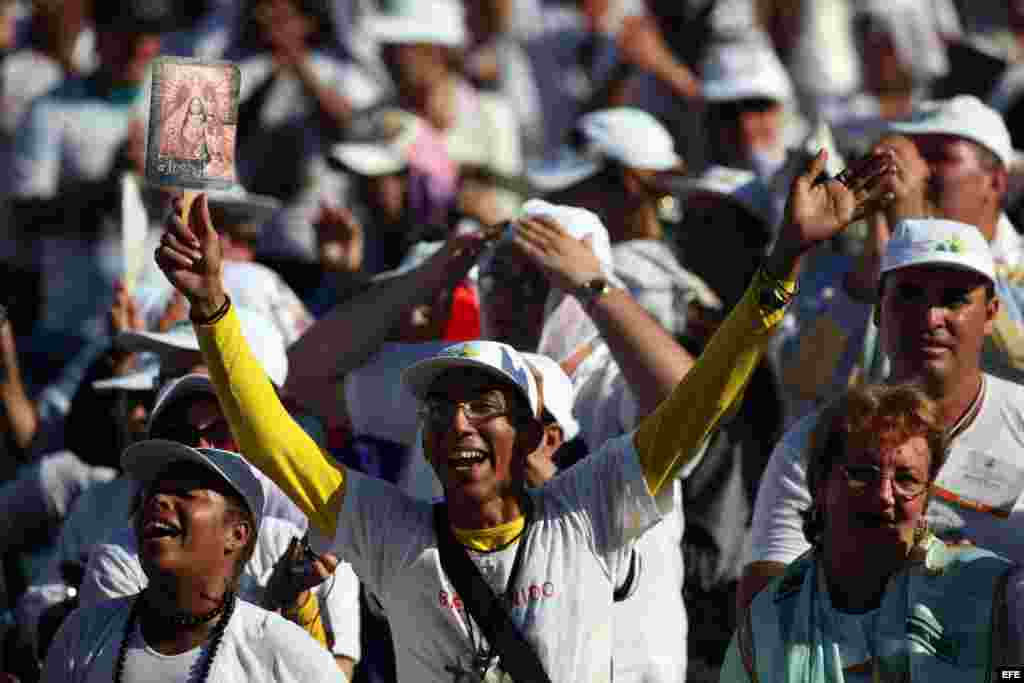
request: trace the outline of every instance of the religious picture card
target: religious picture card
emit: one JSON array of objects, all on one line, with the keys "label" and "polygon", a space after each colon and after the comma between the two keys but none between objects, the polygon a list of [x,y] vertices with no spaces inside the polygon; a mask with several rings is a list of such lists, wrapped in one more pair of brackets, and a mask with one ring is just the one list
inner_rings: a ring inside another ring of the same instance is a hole
[{"label": "religious picture card", "polygon": [[154,59],[147,144],[146,175],[148,180],[159,185],[198,189],[228,189],[236,184],[235,159],[235,142],[237,131],[240,82],[240,71],[233,63],[169,57]]}]

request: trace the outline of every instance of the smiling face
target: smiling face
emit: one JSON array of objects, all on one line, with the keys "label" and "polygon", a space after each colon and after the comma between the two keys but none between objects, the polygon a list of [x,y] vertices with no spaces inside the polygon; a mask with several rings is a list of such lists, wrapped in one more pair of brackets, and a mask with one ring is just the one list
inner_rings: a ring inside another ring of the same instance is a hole
[{"label": "smiling face", "polygon": [[[928,442],[923,436],[904,437],[892,435],[884,435],[861,444],[851,443],[847,446],[845,461],[833,464],[827,478],[820,484],[816,498],[824,519],[824,546],[826,552],[840,558],[870,548],[881,557],[903,558],[913,543],[915,531],[925,512],[928,498],[927,491],[908,499],[896,489],[909,489],[929,481],[931,458]],[[866,467],[878,467],[882,477],[862,487],[851,484],[847,468],[852,472]]]},{"label": "smiling face", "polygon": [[151,582],[172,586],[191,579],[200,581],[221,578],[229,582],[234,580],[240,555],[248,545],[255,531],[245,509],[244,503],[230,485],[212,471],[198,464],[175,463],[164,470],[144,492],[142,503],[133,520],[141,564]]},{"label": "smiling face", "polygon": [[[480,506],[515,493],[521,488],[524,478],[525,455],[532,450],[527,443],[540,425],[532,427],[524,401],[512,386],[483,371],[467,368],[456,368],[445,372],[432,385],[425,403],[448,407],[437,410],[439,416],[447,418],[436,421],[424,416],[424,451],[440,481],[450,502]],[[473,402],[470,406],[450,407],[460,403]]]},{"label": "smiling face", "polygon": [[892,378],[901,381],[919,380],[932,387],[949,386],[958,380],[973,377],[980,371],[980,356],[986,335],[992,332],[993,322],[998,311],[998,299],[988,297],[985,278],[979,274],[954,268],[922,265],[898,269],[886,274],[877,316],[883,347],[892,362]]}]

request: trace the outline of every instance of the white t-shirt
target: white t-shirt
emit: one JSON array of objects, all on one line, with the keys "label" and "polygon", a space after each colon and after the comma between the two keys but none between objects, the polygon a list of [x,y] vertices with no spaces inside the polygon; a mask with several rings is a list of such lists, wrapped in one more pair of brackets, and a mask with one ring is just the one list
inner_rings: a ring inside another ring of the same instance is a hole
[{"label": "white t-shirt", "polygon": [[[655,524],[671,504],[671,499],[655,501],[648,491],[630,434],[615,441],[531,494],[536,518],[524,537],[497,552],[468,552],[492,587],[503,594],[519,542],[525,544],[520,577],[515,588],[511,618],[537,653],[549,677],[556,681],[611,681],[612,599],[616,577],[620,576],[630,558],[631,540]],[[312,538],[314,548],[330,549],[349,561],[370,592],[377,596],[388,615],[393,634],[399,681],[450,683],[455,669],[468,669],[483,646],[479,627],[473,623],[440,565],[431,504],[406,497],[392,485],[350,470],[335,539]]]},{"label": "white t-shirt", "polygon": [[[686,614],[682,596],[684,569],[680,548],[685,524],[681,502],[681,488],[677,480],[672,489],[676,503],[661,522],[637,541],[636,549],[641,558],[635,593],[624,602],[613,605],[615,681],[643,680],[652,683],[677,683],[685,677],[686,651],[680,644],[686,640]],[[401,487],[406,494],[428,502],[444,496],[438,480],[419,449],[415,397],[400,383],[399,370],[421,359],[434,355],[445,343],[389,344],[365,365],[347,375],[345,389],[346,402],[355,433],[371,435],[410,445],[416,451]],[[580,420],[582,436],[592,451],[636,426],[638,409],[633,397],[605,345],[601,344],[574,373],[574,413]],[[625,573],[614,580],[617,586],[625,577]]]},{"label": "white t-shirt", "polygon": [[[240,683],[276,683],[343,682],[347,680],[326,650],[300,628],[277,615],[243,601],[238,601],[210,669],[208,681]],[[94,607],[77,609],[61,627],[48,654],[41,679],[47,683],[109,683],[112,679],[134,597],[113,600]],[[125,683],[151,683],[189,680],[192,669],[201,658],[206,657],[208,644],[175,656],[161,655],[147,646],[137,625],[131,634],[122,679]]]},{"label": "white t-shirt", "polygon": [[[80,594],[80,603],[83,607],[95,605],[107,600],[136,594],[149,584],[139,560],[135,536],[132,529],[124,527],[111,536],[106,543],[98,544],[90,556]],[[349,564],[341,562],[332,576],[314,589],[323,609],[325,630],[334,637],[332,653],[360,660],[359,584]],[[276,563],[287,549],[291,539],[302,534],[301,530],[289,522],[274,518],[263,518],[255,550],[240,579],[239,596],[256,604],[263,604],[266,588]]]},{"label": "white t-shirt", "polygon": [[[1020,541],[1020,533],[1024,526],[1024,387],[986,374],[986,387],[980,410],[973,422],[955,440],[937,481],[938,485],[969,500],[977,500],[960,482],[975,480],[995,491],[998,499],[1007,500],[1008,518],[963,507],[933,494],[926,516],[933,531],[947,540],[961,536],[986,549],[1018,562],[1024,562],[1024,545]],[[777,444],[762,477],[756,501],[752,527],[752,560],[788,563],[811,547],[803,535],[800,511],[810,507],[811,500],[806,484],[805,451],[820,412],[815,412],[798,421]]]}]

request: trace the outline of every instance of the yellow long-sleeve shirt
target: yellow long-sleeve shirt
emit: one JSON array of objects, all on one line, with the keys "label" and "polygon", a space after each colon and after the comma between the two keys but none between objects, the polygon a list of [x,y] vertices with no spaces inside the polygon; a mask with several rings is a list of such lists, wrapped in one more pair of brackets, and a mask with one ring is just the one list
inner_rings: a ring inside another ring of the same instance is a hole
[{"label": "yellow long-sleeve shirt", "polygon": [[[244,338],[234,309],[212,326],[196,325],[197,336],[222,408],[240,446],[249,461],[277,483],[325,537],[334,538],[345,493],[345,469],[320,448],[287,413]],[[741,397],[742,393],[785,309],[765,312],[759,303],[761,278],[757,278],[708,344],[700,358],[661,406],[639,424],[633,438],[645,480],[655,496],[698,451],[699,446]]]}]

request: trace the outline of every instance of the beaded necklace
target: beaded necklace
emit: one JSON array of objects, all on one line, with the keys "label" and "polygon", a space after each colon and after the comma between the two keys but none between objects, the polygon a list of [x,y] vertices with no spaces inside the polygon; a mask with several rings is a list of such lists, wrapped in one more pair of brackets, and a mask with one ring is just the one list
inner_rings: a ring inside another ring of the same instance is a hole
[{"label": "beaded necklace", "polygon": [[[206,683],[212,664],[236,605],[236,595],[230,591],[225,597],[221,605],[210,612],[201,616],[186,615],[180,615],[171,619],[172,623],[179,626],[187,625],[193,626],[208,622],[220,615],[222,615],[215,627],[210,639],[210,644],[207,656],[201,664],[197,683]],[[141,607],[144,601],[144,594],[140,594],[134,603],[129,614],[114,670],[114,683],[122,683],[129,641]]]}]

